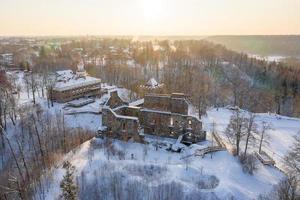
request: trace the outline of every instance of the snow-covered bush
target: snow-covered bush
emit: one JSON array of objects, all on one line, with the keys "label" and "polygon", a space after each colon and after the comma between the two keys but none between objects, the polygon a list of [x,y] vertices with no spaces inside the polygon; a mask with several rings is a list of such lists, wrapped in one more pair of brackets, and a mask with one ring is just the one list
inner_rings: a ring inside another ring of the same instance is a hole
[{"label": "snow-covered bush", "polygon": [[132,175],[141,177],[144,179],[149,180],[147,181],[155,180],[161,176],[162,174],[167,172],[167,168],[164,166],[156,165],[152,165],[153,164],[149,165],[128,165],[124,168]]},{"label": "snow-covered bush", "polygon": [[242,166],[243,171],[251,175],[253,175],[254,171],[258,169],[258,168],[257,164],[258,166],[257,160],[254,154],[247,154],[245,155],[243,154],[239,156],[239,159]]},{"label": "snow-covered bush", "polygon": [[211,189],[216,188],[219,184],[219,179],[215,176],[209,176],[205,177],[205,175],[203,178],[198,180],[197,182],[196,180],[196,183],[200,190],[201,189]]},{"label": "snow-covered bush", "polygon": [[272,191],[265,194],[260,195],[258,198],[258,200],[298,200],[300,199],[299,186],[299,181],[298,181],[296,176],[292,175],[289,175],[284,179],[277,185],[275,185]]},{"label": "snow-covered bush", "polygon": [[104,143],[103,140],[99,139],[92,139],[90,143],[91,148],[94,149],[102,149],[104,147]]}]

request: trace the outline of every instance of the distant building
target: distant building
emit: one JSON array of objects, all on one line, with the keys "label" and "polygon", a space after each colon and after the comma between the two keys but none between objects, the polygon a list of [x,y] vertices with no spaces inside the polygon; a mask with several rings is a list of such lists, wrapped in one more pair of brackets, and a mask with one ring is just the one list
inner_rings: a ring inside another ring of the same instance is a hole
[{"label": "distant building", "polygon": [[154,93],[163,93],[164,89],[164,85],[162,82],[162,84],[157,82],[154,78],[152,78],[148,80],[148,82],[143,85],[140,85],[139,88],[139,92],[142,97],[146,96],[145,95],[145,94]]},{"label": "distant building", "polygon": [[120,138],[128,139],[132,138],[140,140],[144,133],[161,136],[163,137],[178,138],[182,135],[182,142],[188,144],[195,143],[206,139],[206,133],[202,129],[202,122],[197,117],[192,115],[191,110],[191,105],[185,95],[180,93],[174,93],[170,95],[162,95],[154,94],[146,95],[143,101],[136,101],[139,103],[123,104],[124,105],[119,104],[118,107],[104,107],[102,111],[103,113],[102,118],[103,124],[106,128],[104,134]]},{"label": "distant building", "polygon": [[14,65],[13,58],[13,54],[11,53],[6,53],[4,54],[0,54],[0,65],[5,66],[10,66]]},{"label": "distant building", "polygon": [[66,102],[83,97],[100,96],[101,94],[101,79],[96,78],[94,77],[88,76],[85,70],[84,71],[84,66],[82,62],[78,63],[78,68],[75,74],[72,70],[68,70],[58,71],[56,73],[56,82],[52,90],[50,91],[52,100],[59,102]]}]

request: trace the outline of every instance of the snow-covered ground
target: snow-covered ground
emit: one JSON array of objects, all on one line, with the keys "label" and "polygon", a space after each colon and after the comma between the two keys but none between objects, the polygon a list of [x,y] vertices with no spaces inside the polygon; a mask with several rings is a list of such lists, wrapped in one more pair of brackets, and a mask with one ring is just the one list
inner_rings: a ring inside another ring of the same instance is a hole
[{"label": "snow-covered ground", "polygon": [[[75,108],[67,105],[68,103],[54,103],[54,106],[48,108],[48,106],[46,97],[47,96],[42,97],[42,92],[40,88],[36,91],[36,103],[40,105],[44,111],[47,110],[51,113],[63,112],[65,115],[65,120],[68,126],[72,128],[78,128],[76,127],[86,128],[93,131],[97,131],[98,127],[102,125],[102,119],[100,114],[103,106],[106,101],[109,97],[110,91],[117,90],[119,95],[125,100],[129,102],[129,91],[124,88],[119,88],[115,86],[111,86],[106,84],[102,84],[102,88],[107,90],[109,93],[104,95],[100,98],[96,98],[94,102],[88,104],[81,107]],[[21,71],[13,71],[8,73],[15,78],[16,85],[20,86],[20,91],[19,95],[16,95],[17,105],[20,106],[24,105],[33,104],[33,100],[31,91],[27,92],[26,86],[24,78],[25,74]],[[45,91],[45,95],[46,95],[46,89]],[[73,101],[78,101],[77,99]]]},{"label": "snow-covered ground", "polygon": [[[196,149],[204,147],[207,143],[192,146],[191,148],[187,148],[181,153],[173,153],[165,150],[165,146],[156,150],[155,146],[151,143],[149,145],[130,142],[113,141],[114,146],[118,149],[125,152],[125,159],[120,159],[116,156],[111,156],[108,161],[105,149],[95,147],[94,143],[103,143],[103,139],[94,139],[85,143],[73,154],[66,157],[76,168],[77,181],[84,174],[85,179],[84,183],[95,182],[95,175],[103,165],[111,165],[110,169],[105,173],[117,172],[122,174],[123,179],[128,180],[135,180],[150,187],[173,182],[180,184],[186,196],[188,196],[195,192],[205,196],[208,200],[216,195],[219,199],[224,199],[233,195],[238,199],[251,199],[256,198],[259,194],[270,190],[284,175],[274,168],[265,166],[259,163],[259,170],[252,176],[248,175],[243,172],[238,160],[226,151],[214,153],[212,157],[209,154],[204,157],[189,157],[188,168],[186,165],[185,156],[193,153]],[[45,199],[55,199],[60,194],[59,183],[64,175],[63,170],[60,166],[59,168],[54,169],[54,178]],[[148,176],[146,171],[142,172],[135,169],[144,169],[151,165],[153,170]],[[147,149],[147,156],[144,155],[144,149]],[[207,185],[200,184],[201,181]]]},{"label": "snow-covered ground", "polygon": [[[270,125],[271,129],[266,131],[265,142],[263,142],[263,146],[262,150],[266,152],[275,160],[276,164],[280,169],[284,169],[284,157],[287,153],[295,141],[294,136],[300,133],[300,119],[282,116],[270,113],[255,113],[255,122],[258,126],[258,134],[255,134],[256,139],[260,139],[260,133],[261,127],[263,122]],[[226,108],[214,108],[207,111],[207,116],[203,120],[205,129],[209,132],[213,131],[212,130],[212,124],[215,123],[215,130],[222,138],[226,139],[225,132],[227,126],[234,111]],[[258,151],[258,141],[256,141],[255,145],[250,146],[250,150],[254,151]],[[243,115],[248,115],[249,113],[245,111],[241,111]]]},{"label": "snow-covered ground", "polygon": [[262,56],[257,54],[249,54],[248,52],[248,56],[253,58],[261,60],[265,60],[269,62],[279,62],[287,58],[287,56],[275,55]]}]

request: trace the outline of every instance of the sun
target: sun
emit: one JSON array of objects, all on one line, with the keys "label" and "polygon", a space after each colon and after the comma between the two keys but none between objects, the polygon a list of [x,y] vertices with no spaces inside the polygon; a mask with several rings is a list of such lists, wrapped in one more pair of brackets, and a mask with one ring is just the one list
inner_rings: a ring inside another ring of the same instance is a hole
[{"label": "sun", "polygon": [[152,21],[156,21],[160,19],[162,17],[163,13],[163,11],[162,0],[142,0],[142,6],[143,14],[146,20]]}]

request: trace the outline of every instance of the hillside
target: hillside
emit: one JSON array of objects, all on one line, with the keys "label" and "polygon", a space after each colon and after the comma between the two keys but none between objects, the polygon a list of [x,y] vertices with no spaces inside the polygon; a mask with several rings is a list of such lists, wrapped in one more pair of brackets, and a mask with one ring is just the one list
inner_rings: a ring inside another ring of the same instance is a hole
[{"label": "hillside", "polygon": [[[166,150],[169,145],[175,143],[175,140],[146,135],[147,144],[141,144],[130,141],[124,142],[117,140],[106,140],[95,138],[85,143],[80,147],[67,155],[64,159],[69,161],[76,167],[76,175],[80,190],[79,195],[81,199],[108,199],[117,194],[130,199],[161,199],[165,196],[171,196],[175,199],[213,199],[226,199],[233,196],[237,199],[255,199],[261,194],[269,192],[284,176],[278,169],[258,163],[258,170],[251,176],[244,172],[237,158],[226,151],[222,151],[203,156],[193,156],[197,150],[211,146],[211,137],[212,123],[215,123],[215,131],[223,135],[233,111],[227,108],[213,108],[208,111],[207,116],[203,118],[204,126],[208,133],[208,140],[185,148],[181,153],[175,153]],[[256,122],[259,126],[263,121],[272,124],[272,129],[268,130],[266,140],[263,145],[263,150],[273,156],[277,167],[283,170],[283,158],[294,141],[293,136],[297,134],[300,129],[300,119],[286,117],[267,113],[256,114]],[[50,172],[54,177],[50,184],[49,190],[46,194],[46,199],[54,199],[60,194],[59,183],[65,173],[61,166]],[[250,152],[257,151],[257,145],[250,145]],[[107,186],[118,184],[116,191]],[[242,111],[246,116],[250,113]],[[155,149],[158,143],[160,148]],[[100,191],[106,190],[105,194]]]},{"label": "hillside", "polygon": [[[119,195],[126,199],[164,199],[163,196],[175,199],[225,199],[234,196],[238,199],[251,199],[256,198],[260,194],[271,190],[272,186],[277,183],[283,176],[280,172],[273,168],[267,167],[259,163],[259,169],[253,177],[243,172],[238,160],[226,151],[218,152],[211,157],[208,155],[203,158],[191,156],[188,161],[183,157],[192,154],[197,148],[204,148],[207,144],[200,144],[191,146],[181,153],[173,153],[165,150],[165,144],[173,142],[162,138],[156,138],[147,145],[137,143],[116,141],[112,141],[112,147],[117,154],[110,154],[105,144],[105,140],[98,139],[94,139],[85,143],[77,150],[66,157],[76,167],[76,175],[80,189],[80,199],[110,199],[111,196]],[[53,180],[46,195],[46,199],[56,199],[60,193],[59,183],[64,175],[64,171],[60,166],[53,171]],[[157,139],[161,143],[160,147],[156,152],[154,144]],[[108,186],[116,184],[117,191]],[[124,152],[124,157],[119,154],[118,152]]]},{"label": "hillside", "polygon": [[242,52],[264,56],[277,56],[296,57],[300,56],[300,35],[283,35],[281,36],[210,36],[205,39],[220,44],[225,45],[226,47],[235,51]]}]

